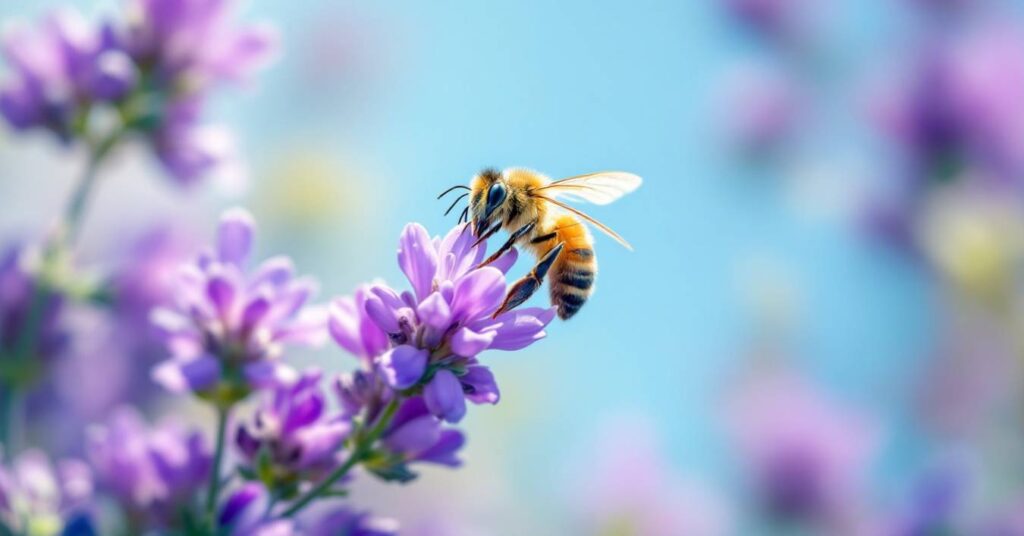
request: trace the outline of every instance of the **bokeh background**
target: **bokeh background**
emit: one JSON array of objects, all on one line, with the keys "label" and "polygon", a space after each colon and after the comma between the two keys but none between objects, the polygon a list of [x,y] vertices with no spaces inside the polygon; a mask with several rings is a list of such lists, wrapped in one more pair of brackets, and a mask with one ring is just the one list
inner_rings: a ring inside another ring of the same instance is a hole
[{"label": "bokeh background", "polygon": [[[325,301],[377,276],[397,283],[396,239],[404,223],[417,220],[439,234],[455,223],[435,195],[486,167],[527,166],[556,177],[603,169],[626,169],[646,179],[640,191],[592,213],[634,243],[635,253],[597,236],[601,271],[596,295],[576,319],[551,326],[548,339],[520,353],[485,357],[502,384],[502,403],[470,412],[464,469],[429,469],[415,486],[361,484],[357,499],[422,534],[892,534],[927,517],[969,535],[1016,513],[1024,495],[1019,372],[1023,200],[1024,12],[1021,5],[993,0],[708,0],[444,2],[249,2],[244,18],[273,22],[283,34],[281,56],[251,87],[216,100],[213,116],[234,130],[245,169],[190,192],[169,184],[143,149],[119,153],[99,190],[84,231],[84,257],[99,259],[166,220],[190,243],[205,243],[222,208],[238,204],[251,208],[260,224],[259,251],[292,255],[302,271],[319,277]],[[0,130],[0,229],[4,234],[34,233],[51,222],[84,158],[42,134],[23,136]],[[37,18],[60,1],[0,3],[2,19]],[[352,368],[351,359],[333,348],[297,358],[338,370]],[[115,10],[117,2],[75,2],[88,13]]]}]

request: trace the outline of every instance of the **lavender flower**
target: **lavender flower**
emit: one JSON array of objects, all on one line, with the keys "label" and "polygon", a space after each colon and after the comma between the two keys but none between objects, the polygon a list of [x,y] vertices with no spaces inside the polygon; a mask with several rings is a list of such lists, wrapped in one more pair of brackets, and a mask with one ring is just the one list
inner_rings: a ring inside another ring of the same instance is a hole
[{"label": "lavender flower", "polygon": [[313,345],[323,339],[323,316],[318,308],[303,308],[316,289],[313,280],[295,277],[291,261],[283,256],[266,260],[251,274],[246,273],[245,267],[251,252],[255,224],[250,214],[240,208],[224,212],[219,228],[215,252],[206,252],[183,270],[175,308],[161,308],[154,311],[153,320],[163,331],[173,357],[157,366],[153,372],[154,379],[172,392],[193,391],[218,404],[230,404],[245,397],[252,388],[286,384],[295,379],[294,371],[279,361],[285,343]]},{"label": "lavender flower", "polygon": [[742,394],[735,400],[731,422],[737,447],[746,462],[753,488],[761,504],[772,517],[828,526],[849,521],[851,510],[861,507],[857,503],[859,479],[873,454],[876,442],[873,430],[861,417],[824,399],[818,391],[801,379],[787,372],[771,372],[743,386]]},{"label": "lavender flower", "polygon": [[964,534],[969,533],[961,527],[959,515],[966,501],[968,482],[963,470],[950,466],[929,470],[923,477],[912,492],[907,511],[893,523],[893,527],[885,533],[895,536],[915,536],[929,534]]},{"label": "lavender flower", "polygon": [[125,96],[136,79],[135,68],[124,54],[112,48],[99,29],[85,21],[79,13],[70,9],[64,9],[50,14],[40,27],[16,26],[4,35],[3,54],[12,67],[11,76],[0,90],[0,112],[14,128],[21,130],[37,127],[46,128],[66,142],[77,134],[92,102],[116,100]]},{"label": "lavender flower", "polygon": [[258,483],[251,482],[242,486],[232,493],[222,508],[218,517],[218,525],[231,536],[389,536],[397,534],[397,523],[392,520],[374,517],[365,512],[358,512],[342,505],[332,504],[301,516],[297,519],[276,519],[265,516],[270,493]]},{"label": "lavender flower", "polygon": [[408,464],[415,462],[424,462],[453,467],[461,466],[461,462],[457,457],[457,453],[465,443],[465,438],[461,431],[443,427],[443,423],[436,417],[432,415],[423,397],[413,397],[403,401],[381,438],[381,448],[365,462],[365,467],[372,472],[384,479],[406,482],[416,477],[416,473],[409,469]]},{"label": "lavender flower", "polygon": [[230,164],[233,157],[231,140],[226,131],[201,125],[202,109],[210,88],[225,82],[242,82],[248,80],[254,72],[268,63],[276,47],[277,38],[274,30],[266,25],[253,25],[236,28],[228,25],[233,2],[228,0],[201,2],[174,0],[130,0],[125,21],[112,27],[113,38],[141,69],[142,75],[156,91],[150,98],[160,108],[150,112],[155,121],[149,131],[157,156],[168,171],[181,183],[190,184],[215,169]]},{"label": "lavender flower", "polygon": [[101,485],[120,500],[123,506],[132,511],[134,519],[145,519],[149,526],[161,527],[175,522],[182,508],[187,508],[194,495],[205,484],[210,472],[211,456],[202,434],[196,431],[186,431],[172,421],[150,428],[133,408],[124,407],[115,411],[106,425],[94,427],[90,432],[86,447],[89,460]]},{"label": "lavender flower", "polygon": [[[11,77],[0,90],[0,113],[18,130],[45,127],[67,143],[79,139],[89,142],[93,151],[106,151],[126,133],[137,132],[148,138],[161,163],[181,184],[191,184],[215,170],[232,169],[235,157],[230,136],[223,130],[201,124],[203,106],[211,89],[225,82],[244,82],[271,58],[277,41],[275,32],[265,25],[229,26],[232,1],[128,0],[127,17],[100,25],[89,23],[74,11],[56,11],[37,29],[26,27],[8,33],[2,52],[14,69]],[[96,104],[113,108],[122,122],[116,128],[102,132],[89,121]]]},{"label": "lavender flower", "polygon": [[[22,335],[30,320],[30,313],[37,289],[37,276],[33,273],[31,252],[20,245],[15,244],[8,247],[0,256],[0,380],[18,383],[32,380],[40,373],[39,366],[50,362],[66,348],[68,340],[67,333],[60,320],[65,301],[59,294],[46,293],[37,324],[37,334],[32,348],[20,348],[24,343]],[[18,352],[30,354],[17,356]]]},{"label": "lavender flower", "polygon": [[341,417],[327,417],[326,402],[319,385],[322,374],[317,370],[309,370],[293,385],[278,387],[262,408],[256,414],[251,426],[239,426],[236,436],[236,445],[250,465],[251,477],[261,479],[270,489],[295,491],[300,479],[316,479],[334,468],[338,462],[339,451],[351,428],[351,422]]},{"label": "lavender flower", "polygon": [[808,23],[809,11],[815,7],[813,0],[723,0],[725,7],[731,15],[744,25],[761,35],[773,40],[784,41],[792,41],[808,29],[804,26]]},{"label": "lavender flower", "polygon": [[125,20],[112,29],[118,45],[138,64],[147,66],[155,80],[166,88],[184,93],[200,92],[217,83],[245,81],[257,70],[265,65],[275,50],[277,38],[274,28],[264,25],[253,25],[236,28],[228,25],[234,0],[213,0],[201,2],[178,0],[129,0]]},{"label": "lavender flower", "polygon": [[19,455],[10,467],[0,466],[0,528],[0,532],[46,536],[61,534],[66,527],[75,526],[84,530],[89,525],[88,510],[93,491],[93,482],[88,466],[78,460],[65,460],[58,463],[55,469],[45,454],[37,450],[28,450]]},{"label": "lavender flower", "polygon": [[784,70],[766,66],[745,66],[730,75],[726,81],[724,111],[728,140],[743,153],[751,156],[774,155],[791,139],[803,110],[803,95],[794,80]]},{"label": "lavender flower", "polygon": [[492,373],[478,362],[477,355],[488,349],[519,350],[544,337],[544,328],[555,316],[552,309],[529,308],[510,311],[492,317],[506,295],[505,273],[516,260],[515,250],[510,251],[488,266],[481,266],[486,250],[484,243],[473,247],[475,239],[464,225],[456,227],[445,237],[432,239],[421,225],[411,223],[403,230],[398,253],[399,264],[414,289],[400,293],[382,284],[375,285],[351,298],[334,303],[329,324],[330,331],[337,343],[372,364],[391,388],[404,391],[422,389],[425,403],[433,414],[449,422],[459,422],[466,412],[465,399],[475,403],[497,403],[500,395]]},{"label": "lavender flower", "polygon": [[1024,42],[1017,27],[1001,23],[983,25],[948,39],[930,41],[899,70],[904,76],[892,79],[876,98],[874,111],[876,120],[883,130],[902,144],[918,176],[915,185],[960,178],[965,170],[981,170],[992,183],[1019,185],[1018,177],[1024,168],[1024,145],[1022,141],[1022,118],[1020,81],[1024,79]]}]

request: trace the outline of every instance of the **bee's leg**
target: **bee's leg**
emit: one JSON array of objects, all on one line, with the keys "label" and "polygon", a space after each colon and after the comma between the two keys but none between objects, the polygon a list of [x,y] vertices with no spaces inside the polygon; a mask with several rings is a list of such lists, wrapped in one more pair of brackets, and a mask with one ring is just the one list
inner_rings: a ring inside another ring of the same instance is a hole
[{"label": "bee's leg", "polygon": [[471,247],[475,247],[477,246],[498,232],[501,228],[500,222],[495,224],[487,230],[483,232],[473,244]]},{"label": "bee's leg", "polygon": [[536,225],[536,220],[523,226],[510,235],[509,239],[496,251],[478,266],[479,267],[485,266],[491,264],[512,248],[517,241],[534,229]]},{"label": "bee's leg", "polygon": [[532,296],[541,286],[548,271],[563,249],[564,243],[560,242],[543,256],[528,274],[513,284],[500,308],[492,315],[495,317],[520,305]]}]

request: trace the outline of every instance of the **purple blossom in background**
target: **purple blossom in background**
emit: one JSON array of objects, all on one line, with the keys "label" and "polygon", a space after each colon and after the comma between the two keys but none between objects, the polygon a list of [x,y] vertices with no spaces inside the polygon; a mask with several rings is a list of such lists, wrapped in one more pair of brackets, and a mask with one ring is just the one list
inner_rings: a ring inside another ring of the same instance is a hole
[{"label": "purple blossom in background", "polygon": [[269,497],[265,488],[258,483],[250,482],[240,487],[232,493],[222,508],[218,517],[218,524],[231,536],[389,536],[397,534],[398,524],[393,520],[375,517],[365,512],[359,512],[338,504],[327,504],[303,514],[297,519],[268,519],[263,515],[267,508]]},{"label": "purple blossom in background", "polygon": [[205,2],[174,0],[129,0],[127,17],[113,28],[114,39],[143,71],[143,76],[155,87],[164,103],[157,113],[151,136],[158,157],[170,174],[184,184],[191,184],[217,167],[230,164],[233,158],[232,141],[226,130],[202,125],[202,110],[210,89],[223,82],[246,82],[254,72],[267,64],[275,51],[277,40],[276,32],[267,25],[232,27],[228,23],[235,2],[228,0],[213,0]]},{"label": "purple blossom in background", "polygon": [[37,335],[34,348],[30,348],[19,360],[14,360],[21,344],[21,335],[29,319],[29,313],[36,289],[36,279],[32,271],[32,252],[21,245],[15,244],[0,253],[0,372],[18,381],[30,379],[39,373],[38,366],[52,361],[68,346],[68,337],[60,318],[65,306],[62,296],[48,293],[39,316]]},{"label": "purple blossom in background", "polygon": [[[183,0],[127,0],[125,17],[100,24],[91,23],[72,10],[53,11],[38,28],[18,26],[4,36],[3,53],[13,71],[0,89],[0,112],[16,130],[45,127],[67,143],[78,138],[94,141],[103,137],[115,143],[125,133],[139,132],[149,139],[158,158],[170,174],[185,186],[212,172],[237,173],[232,139],[227,130],[202,124],[202,111],[211,89],[226,82],[243,83],[268,62],[276,49],[277,35],[268,25],[233,26],[229,24],[233,1],[224,0],[197,1]],[[114,108],[123,123],[112,131],[95,132],[89,118],[97,104]]]},{"label": "purple blossom in background", "polygon": [[89,525],[89,503],[93,494],[92,476],[87,465],[77,460],[66,460],[58,462],[55,467],[41,450],[27,450],[17,456],[9,466],[0,466],[0,529],[8,529],[15,534],[47,535],[58,534],[67,527],[74,526],[82,530],[81,534],[91,534],[86,529]]},{"label": "purple blossom in background", "polygon": [[374,357],[375,366],[392,389],[403,390],[422,386],[425,403],[433,414],[449,422],[459,422],[466,412],[465,399],[475,403],[498,403],[499,389],[490,370],[479,364],[476,356],[487,349],[519,350],[544,337],[544,328],[554,317],[553,309],[529,308],[510,311],[492,318],[507,293],[504,273],[516,262],[515,250],[510,251],[488,266],[480,266],[486,251],[486,244],[473,245],[475,239],[465,226],[457,226],[444,237],[431,239],[426,230],[418,224],[408,224],[402,233],[398,254],[399,265],[413,287],[412,291],[398,292],[382,284],[374,285],[354,298],[334,303],[329,324],[330,331],[338,344],[366,360],[370,353],[384,352]]},{"label": "purple blossom in background", "polygon": [[655,536],[678,536],[685,535],[718,536],[736,533],[731,528],[732,521],[721,500],[706,489],[678,476],[677,469],[666,455],[652,423],[638,415],[629,418],[617,417],[603,422],[599,435],[587,443],[587,456],[583,456],[574,472],[574,485],[568,495],[572,497],[579,522],[576,534],[613,534]]},{"label": "purple blossom in background", "polygon": [[73,9],[65,8],[49,14],[38,28],[20,24],[11,28],[3,35],[3,55],[12,68],[11,76],[0,89],[0,112],[15,129],[22,130],[37,127],[48,129],[67,142],[75,135],[76,123],[82,120],[92,102],[117,100],[125,96],[135,81],[135,68],[123,53],[111,47],[109,42],[96,26],[92,25]]},{"label": "purple blossom in background", "polygon": [[748,28],[774,41],[788,42],[800,37],[803,32],[807,30],[805,26],[808,21],[809,11],[816,7],[817,2],[813,0],[722,0],[729,13]]},{"label": "purple blossom in background", "polygon": [[257,70],[266,64],[276,49],[277,37],[275,30],[267,25],[230,26],[231,12],[237,3],[231,0],[190,1],[186,0],[128,0],[125,18],[112,29],[119,48],[125,51],[137,64],[145,65],[159,84],[179,93],[201,92],[220,82],[245,82]]},{"label": "purple blossom in background", "polygon": [[781,149],[794,133],[802,108],[803,96],[796,83],[784,70],[765,66],[745,66],[731,74],[726,83],[723,109],[729,141],[743,153],[754,156],[771,155]]},{"label": "purple blossom in background", "polygon": [[784,371],[761,371],[760,376],[749,379],[733,402],[730,422],[736,447],[744,462],[757,499],[770,515],[776,518],[818,524],[840,531],[838,525],[858,517],[861,478],[874,452],[877,441],[875,431],[862,417],[834,404],[804,380]]},{"label": "purple blossom in background", "polygon": [[135,410],[128,406],[115,411],[107,424],[91,428],[86,447],[88,458],[96,474],[97,483],[118,498],[123,506],[132,510],[131,519],[147,521],[147,526],[160,527],[171,524],[178,519],[182,508],[187,508],[197,491],[205,485],[211,468],[211,453],[201,433],[186,430],[171,421],[150,428]]},{"label": "purple blossom in background", "polygon": [[219,226],[215,251],[206,252],[182,270],[174,307],[154,310],[153,321],[162,330],[173,357],[157,366],[152,377],[171,392],[193,391],[218,403],[229,404],[242,398],[253,388],[287,384],[295,379],[295,372],[279,361],[285,344],[315,345],[324,338],[324,318],[320,308],[304,307],[315,291],[313,280],[295,277],[291,261],[284,257],[275,257],[265,261],[249,274],[246,269],[254,238],[255,224],[250,214],[241,208],[224,212]]},{"label": "purple blossom in background", "polygon": [[950,466],[927,471],[911,494],[909,504],[905,512],[886,533],[895,536],[916,536],[932,534],[967,534],[962,525],[960,514],[965,502],[967,487],[967,478],[959,468]]},{"label": "purple blossom in background", "polygon": [[[257,411],[250,425],[238,426],[235,442],[237,446],[258,477],[269,486],[294,484],[301,477],[315,479],[335,468],[339,460],[339,452],[351,429],[351,422],[341,416],[331,417],[327,415],[326,400],[319,386],[322,375],[319,370],[311,370],[304,373],[294,384],[281,386],[274,390],[266,404]],[[266,455],[270,465],[265,468],[259,466],[261,455]]]},{"label": "purple blossom in background", "polygon": [[876,121],[884,131],[901,143],[920,177],[915,184],[926,184],[928,179],[958,179],[965,167],[986,172],[984,177],[996,183],[1012,184],[1019,188],[1019,177],[1024,168],[1024,110],[1019,105],[1024,95],[1024,43],[1019,28],[1002,22],[979,25],[952,38],[931,40],[902,70],[903,76],[893,79],[876,99],[874,111]]},{"label": "purple blossom in background", "polygon": [[399,532],[399,526],[396,521],[388,518],[376,517],[365,511],[357,511],[341,506],[329,506],[306,516],[310,520],[303,523],[302,536],[334,536],[341,534],[352,536],[396,536]]}]

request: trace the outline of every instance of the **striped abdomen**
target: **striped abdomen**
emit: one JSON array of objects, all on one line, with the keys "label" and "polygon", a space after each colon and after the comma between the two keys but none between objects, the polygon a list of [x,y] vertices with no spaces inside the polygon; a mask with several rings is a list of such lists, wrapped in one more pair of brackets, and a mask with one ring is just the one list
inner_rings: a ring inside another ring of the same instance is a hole
[{"label": "striped abdomen", "polygon": [[548,276],[551,304],[556,306],[558,316],[564,320],[574,316],[587,300],[593,291],[597,269],[597,265],[591,238],[585,226],[573,216],[561,215],[556,218],[551,232],[556,232],[556,237],[544,245],[548,250],[560,242],[564,244],[563,249],[549,271]]}]

